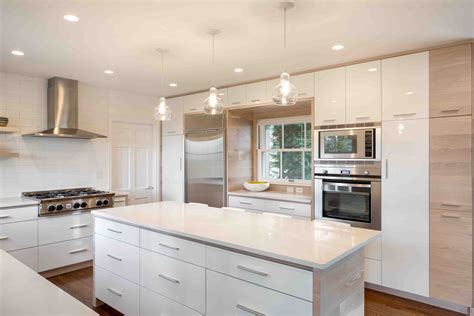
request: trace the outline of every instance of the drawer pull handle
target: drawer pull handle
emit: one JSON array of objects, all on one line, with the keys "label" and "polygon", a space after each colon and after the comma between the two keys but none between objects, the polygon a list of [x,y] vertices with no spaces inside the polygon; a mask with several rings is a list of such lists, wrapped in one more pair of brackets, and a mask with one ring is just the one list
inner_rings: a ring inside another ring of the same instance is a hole
[{"label": "drawer pull handle", "polygon": [[110,228],[107,228],[108,231],[113,232],[118,234],[122,234],[122,231],[115,230]]},{"label": "drawer pull handle", "polygon": [[160,246],[170,249],[178,251],[181,249],[178,247],[176,247],[168,245],[161,243],[159,243]]},{"label": "drawer pull handle", "polygon": [[77,225],[73,225],[69,227],[70,229],[81,228],[89,226],[89,224],[79,224]]},{"label": "drawer pull handle", "polygon": [[147,197],[137,197],[139,198],[135,198],[135,200],[145,200],[149,198]]},{"label": "drawer pull handle", "polygon": [[283,210],[288,210],[293,211],[296,209],[288,207],[284,207],[280,206],[279,208]]},{"label": "drawer pull handle", "polygon": [[298,96],[303,96],[307,95],[307,93],[298,93]]},{"label": "drawer pull handle", "polygon": [[77,249],[69,251],[70,254],[73,254],[83,252],[89,250],[86,248],[79,248],[81,249]]},{"label": "drawer pull handle", "polygon": [[120,292],[111,288],[107,288],[108,291],[120,297],[122,297],[123,294]]},{"label": "drawer pull handle", "polygon": [[118,261],[122,261],[123,259],[119,257],[113,256],[115,255],[107,254],[107,256],[113,259]]},{"label": "drawer pull handle", "polygon": [[445,109],[440,111],[441,113],[445,113],[456,112],[460,111],[460,108],[455,108],[451,109]]},{"label": "drawer pull handle", "polygon": [[411,112],[409,113],[397,113],[392,115],[395,117],[406,116],[410,116],[418,114],[415,112]]},{"label": "drawer pull handle", "polygon": [[196,111],[196,108],[189,108],[190,111]]},{"label": "drawer pull handle", "polygon": [[332,122],[336,121],[336,119],[324,119],[323,122]]},{"label": "drawer pull handle", "polygon": [[0,215],[0,219],[3,219],[11,217],[10,215]]},{"label": "drawer pull handle", "polygon": [[0,236],[0,242],[1,240],[5,240],[9,239],[9,236]]},{"label": "drawer pull handle", "polygon": [[240,100],[239,102],[232,102],[233,105],[240,104]]},{"label": "drawer pull handle", "polygon": [[265,316],[265,314],[252,309],[240,304],[237,304],[236,307],[237,308],[254,315],[257,316]]},{"label": "drawer pull handle", "polygon": [[252,273],[262,276],[268,276],[269,274],[265,272],[263,272],[250,268],[240,265],[235,266],[239,269]]},{"label": "drawer pull handle", "polygon": [[442,206],[453,207],[458,207],[462,206],[460,204],[448,203],[441,203]]},{"label": "drawer pull handle", "polygon": [[238,202],[241,204],[248,205],[252,205],[252,202],[240,201]]},{"label": "drawer pull handle", "polygon": [[255,99],[251,100],[251,102],[258,102],[261,100],[259,99]]},{"label": "drawer pull handle", "polygon": [[360,117],[356,117],[356,119],[360,120],[365,119],[370,119],[370,116],[358,116]]},{"label": "drawer pull handle", "polygon": [[447,218],[460,219],[461,217],[457,215],[443,214],[441,214],[442,217]]},{"label": "drawer pull handle", "polygon": [[175,131],[169,131],[168,134],[175,134],[177,132]]},{"label": "drawer pull handle", "polygon": [[180,282],[179,280],[172,277],[170,277],[160,273],[158,276],[166,280],[174,283],[179,284]]}]

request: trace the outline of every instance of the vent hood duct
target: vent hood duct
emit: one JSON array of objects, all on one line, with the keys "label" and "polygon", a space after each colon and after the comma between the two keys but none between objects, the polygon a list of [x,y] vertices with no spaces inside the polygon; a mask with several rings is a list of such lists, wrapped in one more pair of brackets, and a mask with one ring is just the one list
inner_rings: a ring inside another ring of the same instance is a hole
[{"label": "vent hood duct", "polygon": [[44,131],[36,133],[24,135],[25,136],[63,138],[86,139],[101,138],[105,138],[105,136],[82,130],[78,128],[78,81],[74,80],[57,77],[55,77],[48,80],[47,103],[47,111],[48,129]]}]

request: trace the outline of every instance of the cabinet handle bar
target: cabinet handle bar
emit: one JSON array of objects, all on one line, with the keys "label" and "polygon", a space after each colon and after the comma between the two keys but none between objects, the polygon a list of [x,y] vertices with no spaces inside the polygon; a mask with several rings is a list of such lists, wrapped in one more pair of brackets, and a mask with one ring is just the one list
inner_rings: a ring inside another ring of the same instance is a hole
[{"label": "cabinet handle bar", "polygon": [[265,316],[265,314],[252,309],[240,304],[237,304],[236,307],[237,308],[254,315],[257,316]]},{"label": "cabinet handle bar", "polygon": [[239,269],[252,273],[262,276],[268,276],[268,273],[260,271],[250,268],[240,265],[235,266]]}]

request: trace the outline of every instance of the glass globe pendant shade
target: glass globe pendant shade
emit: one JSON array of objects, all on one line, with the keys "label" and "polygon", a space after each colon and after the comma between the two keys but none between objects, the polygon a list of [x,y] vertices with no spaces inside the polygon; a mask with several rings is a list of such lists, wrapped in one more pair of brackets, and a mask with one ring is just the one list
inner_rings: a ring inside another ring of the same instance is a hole
[{"label": "glass globe pendant shade", "polygon": [[280,81],[278,85],[273,89],[272,95],[273,103],[276,105],[287,106],[294,105],[297,101],[297,91],[295,87],[290,83],[290,75],[284,71],[280,76]]},{"label": "glass globe pendant shade", "polygon": [[217,89],[215,87],[211,87],[210,90],[209,96],[203,102],[205,114],[212,115],[222,114],[223,112],[223,106],[222,101],[219,97],[217,93]]},{"label": "glass globe pendant shade", "polygon": [[166,100],[163,96],[159,99],[159,103],[156,107],[155,105],[155,110],[154,114],[155,120],[165,121],[169,121],[171,119],[171,115],[172,113],[170,107],[167,105]]}]

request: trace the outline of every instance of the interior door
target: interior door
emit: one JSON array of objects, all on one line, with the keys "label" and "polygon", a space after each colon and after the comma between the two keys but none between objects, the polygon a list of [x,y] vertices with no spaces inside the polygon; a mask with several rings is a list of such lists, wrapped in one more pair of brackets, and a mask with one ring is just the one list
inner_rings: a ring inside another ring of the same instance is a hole
[{"label": "interior door", "polygon": [[112,190],[129,192],[129,204],[140,204],[152,202],[154,193],[153,182],[153,127],[150,125],[114,122],[112,129]]}]

